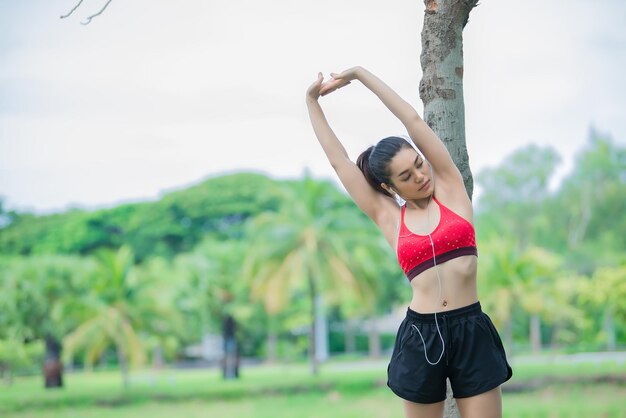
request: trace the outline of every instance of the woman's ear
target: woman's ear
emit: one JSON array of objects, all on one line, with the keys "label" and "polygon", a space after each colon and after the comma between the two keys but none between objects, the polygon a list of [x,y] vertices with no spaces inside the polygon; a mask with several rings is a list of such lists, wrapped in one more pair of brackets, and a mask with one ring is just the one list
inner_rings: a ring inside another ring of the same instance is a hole
[{"label": "woman's ear", "polygon": [[384,183],[381,183],[381,187],[393,196],[395,195],[398,196],[398,193],[394,190],[388,185]]}]

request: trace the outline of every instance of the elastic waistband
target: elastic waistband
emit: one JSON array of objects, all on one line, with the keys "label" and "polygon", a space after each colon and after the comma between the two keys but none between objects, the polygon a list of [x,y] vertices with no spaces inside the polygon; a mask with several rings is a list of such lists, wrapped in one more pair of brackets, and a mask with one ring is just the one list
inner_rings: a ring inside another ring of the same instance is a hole
[{"label": "elastic waistband", "polygon": [[413,320],[417,322],[428,323],[430,322],[435,323],[435,314],[440,319],[444,317],[448,319],[458,318],[470,316],[482,312],[480,302],[476,302],[472,304],[464,307],[451,310],[434,313],[419,313],[414,311],[409,307],[407,310],[407,319]]}]

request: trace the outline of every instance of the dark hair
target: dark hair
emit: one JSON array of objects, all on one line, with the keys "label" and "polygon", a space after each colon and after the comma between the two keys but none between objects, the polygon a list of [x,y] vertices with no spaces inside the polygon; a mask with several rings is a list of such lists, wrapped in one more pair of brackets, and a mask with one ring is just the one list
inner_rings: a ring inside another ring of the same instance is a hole
[{"label": "dark hair", "polygon": [[389,185],[393,184],[389,176],[389,163],[398,152],[404,148],[413,148],[404,138],[393,136],[380,140],[375,146],[371,146],[361,153],[357,159],[357,165],[364,175],[368,183],[376,190],[388,196],[393,197],[388,191],[381,187],[381,182]]}]

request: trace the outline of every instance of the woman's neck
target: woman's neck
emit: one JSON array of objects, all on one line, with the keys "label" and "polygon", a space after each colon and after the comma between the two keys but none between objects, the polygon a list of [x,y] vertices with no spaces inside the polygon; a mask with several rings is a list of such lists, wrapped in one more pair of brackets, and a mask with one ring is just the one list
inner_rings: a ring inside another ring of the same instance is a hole
[{"label": "woman's neck", "polygon": [[419,209],[423,210],[427,208],[434,196],[432,193],[429,197],[420,199],[407,200],[406,203],[407,207],[411,208],[412,209]]}]

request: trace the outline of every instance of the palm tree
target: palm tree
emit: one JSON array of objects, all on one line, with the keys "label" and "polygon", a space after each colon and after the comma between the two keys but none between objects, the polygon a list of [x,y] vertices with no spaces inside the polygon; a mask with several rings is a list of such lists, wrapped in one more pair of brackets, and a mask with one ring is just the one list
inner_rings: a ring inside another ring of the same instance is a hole
[{"label": "palm tree", "polygon": [[596,307],[601,312],[603,317],[602,331],[603,337],[607,345],[607,350],[612,351],[616,349],[617,345],[616,330],[617,324],[622,324],[626,323],[626,260],[619,265],[615,266],[605,266],[597,268],[594,272],[590,280],[582,281],[580,288],[581,299],[585,302],[590,303]]},{"label": "palm tree", "polygon": [[354,294],[351,288],[344,287],[332,295],[340,309],[342,317],[346,319],[345,323],[346,331],[346,347],[355,346],[354,341],[355,335],[351,321],[358,318],[367,318],[364,324],[369,334],[369,356],[374,357],[380,357],[382,353],[380,338],[380,328],[378,324],[378,317],[382,314],[388,313],[394,304],[400,301],[405,301],[410,292],[410,285],[399,266],[392,250],[372,222],[368,222],[356,233],[346,238],[347,245],[351,250],[351,264],[353,272],[360,280],[366,278],[370,286],[366,294]]},{"label": "palm tree", "polygon": [[588,278],[572,272],[565,271],[558,271],[556,278],[553,282],[549,293],[546,297],[548,301],[544,310],[544,315],[546,322],[552,326],[551,335],[551,345],[555,347],[559,344],[564,344],[568,346],[579,343],[582,333],[589,328],[592,321],[589,317],[589,312],[581,306],[581,288],[587,282]]},{"label": "palm tree", "polygon": [[562,281],[561,260],[556,254],[539,247],[528,247],[522,253],[514,242],[495,238],[481,245],[481,263],[478,272],[479,281],[486,287],[481,299],[488,312],[493,312],[495,325],[504,327],[504,336],[507,347],[512,348],[513,311],[518,308],[530,315],[529,330],[529,338],[533,351],[539,351],[541,347],[541,318],[546,317],[556,323],[579,317],[579,311],[569,306],[573,297],[572,288]]},{"label": "palm tree", "polygon": [[90,368],[105,352],[111,345],[115,348],[122,376],[123,386],[129,386],[129,367],[143,365],[146,360],[146,350],[142,340],[142,333],[149,335],[163,335],[176,328],[177,315],[172,310],[167,308],[168,304],[161,299],[158,284],[152,277],[140,274],[134,264],[134,256],[130,247],[124,246],[115,251],[101,249],[95,256],[98,267],[91,281],[92,286],[89,293],[82,299],[74,302],[71,309],[81,321],[80,325],[64,338],[65,358],[71,359],[77,351],[83,350],[85,365]]},{"label": "palm tree", "polygon": [[488,242],[480,243],[480,266],[478,270],[478,280],[482,288],[481,295],[481,303],[485,306],[485,310],[492,315],[494,323],[498,328],[502,327],[505,342],[508,349],[512,351],[513,341],[513,313],[522,294],[522,285],[526,274],[525,270],[527,266],[520,262],[520,256],[516,244],[502,239],[493,239]]},{"label": "palm tree", "polygon": [[221,328],[224,341],[223,373],[225,378],[237,378],[239,373],[239,346],[236,336],[237,321],[252,316],[251,310],[245,289],[245,282],[241,280],[241,258],[245,251],[245,242],[234,240],[218,240],[214,238],[207,238],[197,246],[192,253],[178,255],[174,263],[176,268],[184,279],[181,299],[191,306],[192,311],[198,317],[200,332],[205,333],[211,328]]},{"label": "palm tree", "polygon": [[[244,276],[250,281],[252,297],[262,300],[268,315],[275,315],[285,309],[294,295],[303,294],[308,295],[311,319],[309,352],[312,373],[316,374],[318,370],[318,357],[316,353],[316,320],[321,314],[320,296],[324,295],[330,298],[334,295],[341,294],[345,289],[364,298],[371,298],[375,283],[370,276],[356,277],[352,262],[352,250],[349,237],[361,234],[366,221],[340,192],[328,182],[315,181],[306,174],[303,180],[286,185],[284,203],[277,212],[266,212],[252,221],[247,232],[250,244],[244,267]],[[365,239],[360,245],[366,245],[369,240]]]},{"label": "palm tree", "polygon": [[[60,339],[66,332],[78,324],[70,317],[63,314],[63,306],[79,292],[79,285],[93,267],[88,261],[74,256],[60,255],[37,255],[26,257],[16,257],[3,260],[0,270],[0,308],[0,319],[1,339],[3,334],[21,345],[28,341],[27,346],[35,342],[45,346],[43,370],[45,388],[63,387],[63,368],[60,356],[62,345]],[[28,346],[24,352],[31,351]]]},{"label": "palm tree", "polygon": [[524,266],[524,274],[520,299],[521,307],[530,315],[529,338],[533,352],[539,352],[541,349],[541,318],[546,315],[551,306],[556,309],[563,309],[567,306],[555,306],[555,304],[562,300],[553,296],[556,289],[556,281],[560,273],[561,261],[559,257],[545,249],[538,247],[528,247],[518,261]]}]

